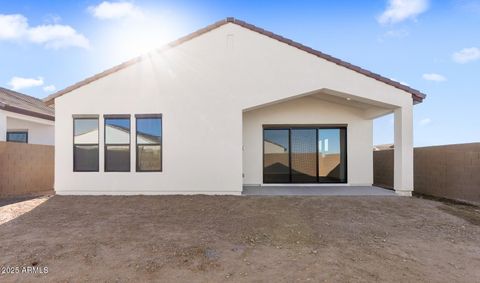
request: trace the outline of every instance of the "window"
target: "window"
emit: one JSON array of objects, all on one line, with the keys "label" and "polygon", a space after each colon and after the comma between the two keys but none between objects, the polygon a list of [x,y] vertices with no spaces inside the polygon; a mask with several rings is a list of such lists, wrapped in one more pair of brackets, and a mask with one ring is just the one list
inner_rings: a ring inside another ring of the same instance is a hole
[{"label": "window", "polygon": [[264,149],[263,162],[263,179],[264,183],[347,183],[346,136],[346,127],[310,126],[265,126],[263,134],[263,145]]},{"label": "window", "polygon": [[162,118],[161,114],[144,114],[140,115],[136,115],[136,170],[139,172],[155,172],[162,171]]},{"label": "window", "polygon": [[105,137],[105,172],[130,172],[130,115],[104,115],[104,121],[105,125],[104,129]]},{"label": "window", "polygon": [[9,142],[28,143],[28,132],[26,131],[9,131],[7,132],[6,141]]},{"label": "window", "polygon": [[74,157],[73,168],[75,172],[85,172],[90,171],[99,172],[99,147],[98,116],[95,117],[74,117],[74,123],[73,128],[74,132],[73,157]]}]

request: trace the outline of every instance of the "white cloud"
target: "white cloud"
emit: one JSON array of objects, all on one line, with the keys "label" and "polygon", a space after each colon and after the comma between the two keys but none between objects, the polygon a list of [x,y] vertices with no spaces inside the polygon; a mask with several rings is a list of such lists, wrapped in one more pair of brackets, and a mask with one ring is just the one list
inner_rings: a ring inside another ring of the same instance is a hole
[{"label": "white cloud", "polygon": [[143,14],[140,8],[129,2],[113,2],[105,1],[96,6],[90,6],[88,9],[91,14],[95,17],[99,19],[105,20],[114,19],[125,18],[138,17],[142,17]]},{"label": "white cloud", "polygon": [[425,73],[427,74],[423,74],[422,77],[425,80],[438,82],[442,82],[447,80],[446,77],[445,77],[442,75],[434,73]]},{"label": "white cloud", "polygon": [[44,86],[43,89],[45,92],[52,92],[56,90],[56,87],[53,85],[46,85],[48,86]]},{"label": "white cloud", "polygon": [[23,36],[26,31],[28,27],[27,19],[22,15],[17,14],[9,15],[4,15],[0,14],[0,40],[17,39]]},{"label": "white cloud", "polygon": [[475,47],[470,47],[472,48],[465,48],[453,54],[452,57],[455,62],[463,64],[466,63],[480,59],[480,49]]},{"label": "white cloud", "polygon": [[42,44],[48,48],[58,49],[72,46],[84,48],[89,49],[89,42],[87,38],[81,34],[77,33],[72,27],[65,25],[60,25],[56,24],[54,25],[44,25],[35,27],[29,29],[28,33],[30,41],[36,43]]},{"label": "white cloud", "polygon": [[31,27],[28,24],[27,18],[20,14],[8,15],[4,15],[0,14],[0,40],[21,40],[42,45],[47,48],[51,48],[56,49],[73,46],[74,47],[89,48],[89,41],[85,36],[79,33],[73,28],[71,26],[58,24],[43,25]]},{"label": "white cloud", "polygon": [[392,23],[396,23],[401,22],[408,19],[414,18],[428,9],[429,4],[429,0],[388,0],[388,6],[384,12],[377,18],[378,22],[382,24]]},{"label": "white cloud", "polygon": [[420,120],[419,124],[422,126],[425,126],[431,123],[433,121],[429,118],[425,118],[421,120]]},{"label": "white cloud", "polygon": [[17,90],[38,86],[44,85],[44,81],[42,77],[34,78],[13,77],[8,84],[12,87],[13,90]]}]

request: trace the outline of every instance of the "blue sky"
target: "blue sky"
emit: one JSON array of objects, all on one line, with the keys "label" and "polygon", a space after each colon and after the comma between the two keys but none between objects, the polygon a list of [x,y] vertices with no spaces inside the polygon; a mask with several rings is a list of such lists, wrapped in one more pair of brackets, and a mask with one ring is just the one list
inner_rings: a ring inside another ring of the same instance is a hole
[{"label": "blue sky", "polygon": [[[0,85],[40,98],[142,53],[228,16],[236,17],[367,69],[399,81],[428,94],[425,102],[415,107],[415,146],[480,141],[480,0],[383,0],[361,1],[131,1],[8,1],[0,0]],[[375,121],[374,144],[393,142],[393,117],[387,116]]]}]

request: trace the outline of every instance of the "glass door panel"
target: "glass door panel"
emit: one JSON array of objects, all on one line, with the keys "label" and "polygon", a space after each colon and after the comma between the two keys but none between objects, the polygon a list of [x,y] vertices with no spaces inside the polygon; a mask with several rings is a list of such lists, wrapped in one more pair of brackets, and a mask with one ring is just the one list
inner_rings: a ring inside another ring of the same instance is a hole
[{"label": "glass door panel", "polygon": [[318,170],[319,182],[331,183],[340,182],[346,182],[346,162],[345,129],[319,129],[318,132]]},{"label": "glass door panel", "polygon": [[289,143],[289,129],[264,129],[264,183],[289,183],[290,181]]},{"label": "glass door panel", "polygon": [[316,129],[291,129],[291,179],[292,183],[317,183],[317,149],[316,145],[317,141],[317,136]]}]

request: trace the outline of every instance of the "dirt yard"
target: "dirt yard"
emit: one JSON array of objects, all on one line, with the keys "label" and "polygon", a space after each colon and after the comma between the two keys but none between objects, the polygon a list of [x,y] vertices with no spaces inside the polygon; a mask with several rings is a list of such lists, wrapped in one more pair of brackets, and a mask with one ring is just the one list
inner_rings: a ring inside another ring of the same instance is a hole
[{"label": "dirt yard", "polygon": [[54,196],[48,199],[38,199],[16,204],[0,203],[0,215],[7,215],[0,226],[0,267],[5,271],[15,272],[11,269],[19,266],[19,274],[0,274],[0,281],[84,282],[88,281],[129,282],[155,281],[170,282],[302,282],[306,281],[403,282],[480,282],[480,208],[416,198],[388,197],[267,197],[183,196],[81,197]]}]

